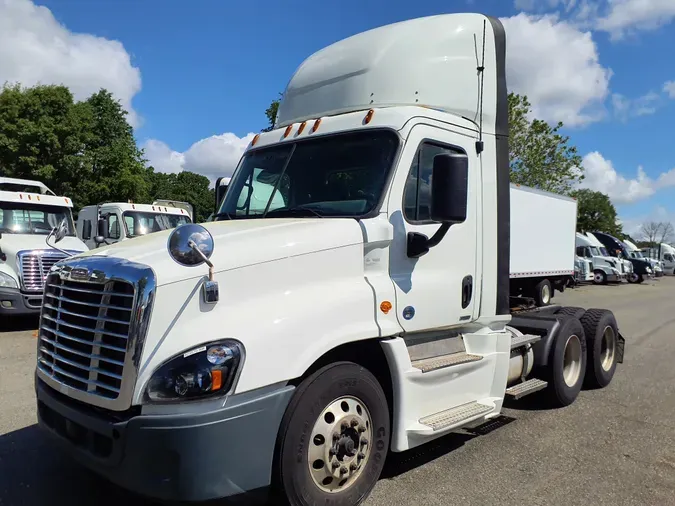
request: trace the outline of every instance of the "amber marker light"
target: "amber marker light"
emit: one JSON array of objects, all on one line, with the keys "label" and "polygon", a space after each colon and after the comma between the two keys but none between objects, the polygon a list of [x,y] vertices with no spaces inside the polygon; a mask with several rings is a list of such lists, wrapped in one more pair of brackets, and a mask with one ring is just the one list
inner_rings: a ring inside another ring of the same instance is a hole
[{"label": "amber marker light", "polygon": [[321,118],[320,118],[316,120],[315,121],[312,127],[311,132],[316,132],[318,129],[321,123]]},{"label": "amber marker light", "polygon": [[367,113],[364,119],[364,124],[369,124],[374,114],[374,110],[372,109],[370,109]]}]

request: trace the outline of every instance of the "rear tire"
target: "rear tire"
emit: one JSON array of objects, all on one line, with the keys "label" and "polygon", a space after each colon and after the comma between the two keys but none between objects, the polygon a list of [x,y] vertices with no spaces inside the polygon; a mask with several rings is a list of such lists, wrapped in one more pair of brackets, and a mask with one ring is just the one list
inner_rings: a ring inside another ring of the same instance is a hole
[{"label": "rear tire", "polygon": [[383,468],[390,441],[390,420],[387,399],[377,379],[366,369],[352,362],[337,362],[321,368],[300,383],[284,415],[277,438],[274,487],[281,501],[292,506],[310,506],[321,504],[344,506],[359,505],[367,498],[378,479]]},{"label": "rear tire", "polygon": [[560,326],[552,348],[548,366],[545,370],[548,382],[547,395],[549,402],[555,407],[563,407],[572,404],[576,399],[582,387],[586,371],[587,354],[585,333],[581,323],[577,318],[569,316],[559,316]]},{"label": "rear tire", "polygon": [[564,316],[571,316],[579,319],[582,317],[586,310],[582,308],[570,306],[566,306],[561,308],[554,314]]},{"label": "rear tire", "polygon": [[607,386],[613,378],[617,364],[618,328],[614,315],[611,311],[603,309],[589,309],[580,319],[586,336],[588,348],[588,355],[585,385],[594,388],[602,388]]},{"label": "rear tire", "polygon": [[534,292],[534,296],[535,302],[538,307],[545,306],[550,304],[553,294],[553,287],[548,279],[544,279],[538,283],[535,287]]}]

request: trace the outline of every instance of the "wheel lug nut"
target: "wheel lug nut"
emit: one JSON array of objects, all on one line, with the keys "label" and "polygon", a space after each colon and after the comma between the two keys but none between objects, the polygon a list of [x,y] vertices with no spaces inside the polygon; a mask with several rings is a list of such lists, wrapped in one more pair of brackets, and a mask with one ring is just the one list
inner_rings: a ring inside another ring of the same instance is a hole
[{"label": "wheel lug nut", "polygon": [[368,445],[368,439],[364,437],[362,437],[360,441],[361,445]]},{"label": "wheel lug nut", "polygon": [[362,425],[361,424],[358,428],[358,432],[362,433],[366,431],[366,427]]},{"label": "wheel lug nut", "polygon": [[333,469],[337,469],[341,465],[336,461],[332,463],[332,467]]},{"label": "wheel lug nut", "polygon": [[336,453],[335,449],[331,447],[329,450],[329,454],[330,456],[334,456]]},{"label": "wheel lug nut", "polygon": [[351,421],[351,427],[355,427],[359,425],[359,424],[358,420],[355,419]]},{"label": "wheel lug nut", "polygon": [[345,430],[349,428],[349,424],[345,421],[343,421],[341,425],[342,430]]},{"label": "wheel lug nut", "polygon": [[338,433],[334,433],[332,437],[334,441],[335,441],[339,440],[340,436]]},{"label": "wheel lug nut", "polygon": [[359,452],[358,457],[360,459],[364,459],[365,457],[365,453],[361,452]]},{"label": "wheel lug nut", "polygon": [[343,475],[347,473],[348,471],[348,469],[344,466],[340,468],[340,474]]},{"label": "wheel lug nut", "polygon": [[357,465],[355,463],[351,463],[350,465],[350,469],[351,471],[355,471],[357,469]]}]

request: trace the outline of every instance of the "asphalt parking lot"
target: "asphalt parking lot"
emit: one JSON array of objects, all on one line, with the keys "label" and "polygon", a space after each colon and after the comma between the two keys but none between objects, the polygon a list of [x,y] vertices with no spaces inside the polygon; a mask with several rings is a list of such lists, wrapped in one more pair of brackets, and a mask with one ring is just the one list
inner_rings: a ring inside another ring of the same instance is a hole
[{"label": "asphalt parking lot", "polygon": [[[500,426],[481,434],[454,434],[410,452],[390,457],[383,476],[365,505],[371,506],[426,505],[586,505],[675,505],[675,276],[635,285],[582,287],[556,295],[555,303],[588,307],[604,307],[613,310],[627,340],[625,360],[608,389],[583,392],[572,406],[552,411],[524,401],[508,405]],[[146,506],[154,503],[132,496],[79,467],[45,440],[37,426],[32,381],[35,357],[35,320],[13,323],[11,331],[0,333],[0,506],[35,506],[47,504],[75,506],[106,505]]]}]

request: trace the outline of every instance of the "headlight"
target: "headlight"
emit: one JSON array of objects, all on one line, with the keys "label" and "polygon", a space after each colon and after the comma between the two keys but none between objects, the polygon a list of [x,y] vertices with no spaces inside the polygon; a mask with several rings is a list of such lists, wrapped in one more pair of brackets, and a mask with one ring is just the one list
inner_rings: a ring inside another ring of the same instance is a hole
[{"label": "headlight", "polygon": [[6,273],[2,272],[0,272],[0,287],[7,288],[18,288],[18,284],[16,279],[15,279],[10,275]]},{"label": "headlight", "polygon": [[152,402],[163,402],[182,401],[227,394],[232,386],[241,362],[242,350],[242,345],[234,340],[223,340],[195,348],[173,358],[158,368],[152,376],[146,388],[147,399]]}]

